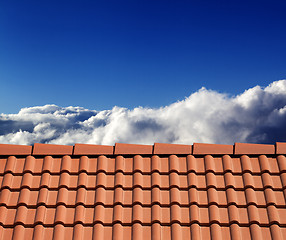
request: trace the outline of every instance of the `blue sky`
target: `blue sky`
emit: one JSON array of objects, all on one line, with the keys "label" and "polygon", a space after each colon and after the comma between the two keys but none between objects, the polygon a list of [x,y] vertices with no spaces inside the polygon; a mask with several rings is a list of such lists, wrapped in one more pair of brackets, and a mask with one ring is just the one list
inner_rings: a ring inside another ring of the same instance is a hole
[{"label": "blue sky", "polygon": [[286,33],[285,29],[286,17],[286,1],[73,1],[21,1],[0,1],[0,84],[0,113],[17,113],[21,108],[51,104],[62,106],[78,106],[96,110],[111,109],[114,105],[130,108],[139,106],[150,107],[164,106],[183,99],[202,87],[234,95],[241,93],[245,90],[256,85],[267,86],[273,81],[286,78],[285,58],[286,52]]}]

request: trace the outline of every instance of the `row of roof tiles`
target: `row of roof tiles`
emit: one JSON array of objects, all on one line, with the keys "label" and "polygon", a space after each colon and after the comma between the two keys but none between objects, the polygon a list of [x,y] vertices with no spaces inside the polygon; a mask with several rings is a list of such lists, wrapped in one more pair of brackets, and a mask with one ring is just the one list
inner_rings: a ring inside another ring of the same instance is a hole
[{"label": "row of roof tiles", "polygon": [[160,225],[159,223],[154,223],[149,226],[144,226],[139,223],[135,223],[131,226],[122,225],[121,223],[117,223],[111,226],[105,226],[100,223],[98,223],[93,226],[86,226],[80,223],[73,226],[65,226],[61,224],[58,224],[54,227],[48,227],[40,224],[33,227],[26,227],[20,224],[12,228],[3,228],[0,224],[0,234],[4,236],[0,239],[4,240],[9,239],[18,240],[23,238],[28,240],[33,239],[77,239],[81,240],[90,239],[115,239],[119,240],[132,239],[136,240],[151,239],[162,239],[167,240],[180,239],[189,240],[193,239],[216,240],[226,239],[224,240],[237,239],[282,239],[286,234],[286,228],[275,224],[260,227],[257,223],[250,226],[239,226],[238,224],[234,223],[229,226],[219,226],[218,224],[214,223],[209,226],[201,226],[197,223],[194,223],[189,226],[182,226],[178,223],[174,223],[169,226]]},{"label": "row of roof tiles", "polygon": [[112,146],[106,146],[79,144],[72,146],[37,144],[33,146],[7,145],[0,145],[0,239],[139,239],[210,239],[214,240],[225,239],[283,239],[286,233],[286,156],[286,143],[277,143],[273,145],[250,144],[220,145],[205,144],[183,145],[163,144],[155,143],[154,146],[123,144]]},{"label": "row of roof tiles", "polygon": [[35,143],[34,146],[4,144],[0,144],[0,155],[107,155],[130,154],[182,154],[234,154],[286,154],[286,143],[277,143],[275,145],[265,144],[259,144],[237,143],[233,145],[209,144],[195,143],[192,145],[168,144],[162,143],[156,143],[153,145],[146,145],[130,144],[116,143],[115,146],[96,145],[84,144],[75,144],[75,146],[46,144]]},{"label": "row of roof tiles", "polygon": [[216,205],[220,207],[226,207],[232,205],[239,207],[246,207],[250,205],[254,205],[261,208],[265,208],[272,205],[278,208],[285,208],[285,191],[278,191],[267,188],[262,191],[249,188],[242,190],[237,190],[230,188],[223,190],[218,190],[211,188],[204,190],[197,190],[195,187],[188,190],[180,190],[176,188],[172,188],[169,190],[160,190],[158,187],[151,190],[143,190],[139,188],[135,188],[132,190],[124,190],[121,188],[116,188],[113,190],[107,190],[102,187],[100,187],[95,190],[87,190],[83,187],[76,190],[69,190],[65,188],[61,188],[57,190],[50,190],[47,188],[43,188],[36,190],[31,190],[24,188],[19,191],[10,191],[10,189],[3,189],[0,198],[0,206],[5,206],[9,208],[15,208],[23,205],[34,208],[44,205],[50,208],[54,208],[59,205],[72,206],[83,205],[87,207],[93,207],[100,204],[109,207],[120,205],[126,207],[130,207],[139,204],[145,207],[150,207],[154,205],[159,205],[163,207],[170,207],[170,205],[178,205],[182,207],[188,207],[195,205],[202,207],[206,207],[212,205]]},{"label": "row of roof tiles", "polygon": [[250,173],[254,175],[258,174],[269,173],[273,175],[277,174],[281,174],[281,179],[283,179],[286,172],[286,158],[283,154],[276,157],[267,157],[264,155],[250,157],[245,155],[232,157],[228,155],[224,155],[221,157],[214,157],[210,155],[202,156],[197,156],[189,155],[179,157],[175,155],[165,156],[145,156],[136,155],[131,157],[115,156],[105,156],[93,157],[81,156],[77,157],[65,156],[61,157],[43,156],[30,156],[18,157],[13,156],[5,157],[0,157],[1,162],[0,167],[0,176],[7,173],[20,174],[30,173],[37,175],[47,172],[54,174],[66,172],[72,174],[77,174],[84,172],[93,175],[102,172],[109,174],[115,174],[121,172],[128,175],[138,172],[146,175],[157,172],[163,175],[175,172],[181,175],[187,174],[193,172],[197,174],[204,174],[211,172],[217,175],[221,175],[228,172],[236,174]]},{"label": "row of roof tiles", "polygon": [[197,223],[205,225],[209,225],[216,223],[223,225],[228,225],[235,223],[248,226],[255,223],[263,226],[273,224],[278,224],[284,227],[286,226],[286,208],[277,208],[272,205],[265,208],[259,208],[254,205],[250,205],[246,207],[240,208],[234,205],[226,207],[219,207],[215,205],[211,205],[207,207],[198,207],[196,204],[189,207],[181,207],[175,204],[167,207],[162,207],[159,205],[154,205],[151,207],[144,207],[139,204],[134,205],[131,207],[124,207],[120,205],[116,205],[112,207],[106,207],[100,204],[93,207],[86,207],[82,205],[67,207],[64,205],[59,205],[55,208],[48,208],[43,205],[33,208],[29,208],[23,205],[19,206],[17,209],[7,208],[4,206],[0,206],[0,225],[8,226],[20,224],[27,226],[33,226],[39,224],[47,225],[49,226],[59,224],[70,225],[74,225],[78,223],[82,223],[86,225],[93,225],[100,222],[105,225],[110,225],[118,223],[129,225],[136,223],[140,223],[146,225],[150,225],[156,222],[161,224],[168,225],[175,223],[186,225]]},{"label": "row of roof tiles", "polygon": [[157,171],[151,174],[143,175],[137,172],[132,175],[126,175],[120,172],[119,172],[114,175],[106,175],[105,173],[101,172],[96,175],[88,175],[87,173],[83,172],[78,175],[71,175],[68,173],[64,172],[59,175],[52,175],[49,173],[44,173],[41,175],[33,175],[30,173],[26,173],[22,176],[7,173],[0,177],[0,189],[8,188],[12,190],[19,190],[25,187],[33,190],[45,187],[52,189],[56,189],[64,187],[71,189],[75,189],[80,187],[84,187],[91,190],[101,186],[105,187],[107,189],[113,189],[117,187],[121,187],[128,190],[138,187],[147,190],[157,187],[164,190],[175,187],[181,189],[188,189],[192,187],[203,190],[212,187],[221,190],[231,188],[238,190],[244,189],[250,187],[257,190],[263,190],[266,188],[271,188],[275,190],[282,190],[286,189],[286,173],[282,173],[281,176],[277,175],[271,175],[268,173],[264,173],[261,175],[253,175],[249,173],[245,173],[242,175],[233,175],[232,173],[228,172],[223,175],[216,175],[210,172],[205,175],[198,175],[193,172],[187,174],[179,175],[173,172],[168,175],[160,175]]}]

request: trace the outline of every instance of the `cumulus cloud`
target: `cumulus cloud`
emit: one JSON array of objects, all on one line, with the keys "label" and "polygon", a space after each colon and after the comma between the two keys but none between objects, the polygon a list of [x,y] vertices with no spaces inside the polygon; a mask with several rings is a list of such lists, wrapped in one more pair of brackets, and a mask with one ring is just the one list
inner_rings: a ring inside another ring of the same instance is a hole
[{"label": "cumulus cloud", "polygon": [[115,106],[110,110],[99,111],[86,109],[81,107],[61,107],[54,105],[49,105],[26,108],[21,109],[18,114],[0,114],[0,143],[23,144],[32,144],[36,142],[58,144],[66,144],[83,143],[112,145],[116,142],[150,144],[157,142],[190,144],[194,142],[230,144],[237,142],[272,143],[279,141],[286,141],[286,80],[272,82],[268,87],[257,86],[247,90],[239,95],[233,96],[202,88],[185,99],[164,107],[156,108],[148,108],[140,107],[129,109]]}]

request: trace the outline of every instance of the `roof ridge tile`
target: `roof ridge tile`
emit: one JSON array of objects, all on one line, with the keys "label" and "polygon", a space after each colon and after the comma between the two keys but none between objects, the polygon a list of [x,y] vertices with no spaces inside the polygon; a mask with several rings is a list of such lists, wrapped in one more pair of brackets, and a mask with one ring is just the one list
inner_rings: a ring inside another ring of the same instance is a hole
[{"label": "roof ridge tile", "polygon": [[235,143],[234,152],[234,154],[239,154],[237,155],[244,154],[275,154],[275,145],[269,144],[262,144],[244,143]]},{"label": "roof ridge tile", "polygon": [[72,155],[73,151],[73,146],[67,145],[63,145],[47,144],[35,143],[34,145],[32,154],[35,155]]},{"label": "roof ridge tile", "polygon": [[175,144],[163,143],[154,143],[153,155],[154,154],[192,154],[192,145]]},{"label": "roof ridge tile", "polygon": [[81,144],[77,143],[74,146],[74,150],[73,155],[113,155],[114,151],[114,146],[102,145],[85,144]]},{"label": "roof ridge tile", "polygon": [[24,145],[5,144],[4,144],[0,144],[0,155],[31,155],[32,153],[32,146]]},{"label": "roof ridge tile", "polygon": [[233,145],[216,144],[200,143],[193,143],[193,152],[194,156],[196,154],[233,154],[233,149],[234,149]]},{"label": "roof ridge tile", "polygon": [[135,155],[142,154],[152,154],[153,152],[153,145],[148,145],[134,144],[116,143],[115,142],[114,153],[115,155],[120,154],[137,154]]},{"label": "roof ridge tile", "polygon": [[276,142],[276,154],[286,154],[286,142]]},{"label": "roof ridge tile", "polygon": [[154,145],[133,144],[119,143],[115,143],[115,146],[106,145],[86,144],[77,143],[73,146],[65,145],[36,143],[32,146],[26,145],[0,144],[0,155],[53,155],[98,155],[143,154],[195,154],[195,155],[212,154],[216,155],[233,154],[239,155],[244,154],[286,154],[286,142],[277,142],[274,144],[235,143],[234,145],[199,143],[193,143],[193,145],[162,143],[154,143]]}]

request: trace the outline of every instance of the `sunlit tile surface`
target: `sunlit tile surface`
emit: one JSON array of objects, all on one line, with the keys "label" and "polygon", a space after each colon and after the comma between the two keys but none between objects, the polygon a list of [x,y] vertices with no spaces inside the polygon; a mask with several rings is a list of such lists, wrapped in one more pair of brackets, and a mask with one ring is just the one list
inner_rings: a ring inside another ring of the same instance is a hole
[{"label": "sunlit tile surface", "polygon": [[286,235],[286,148],[284,142],[273,145],[239,144],[233,145],[198,144],[190,145],[156,144],[150,146],[142,145],[118,144],[114,146],[103,146],[78,144],[70,146],[35,144],[33,148],[28,146],[0,145],[0,239],[143,239],[185,239],[283,239]]}]

